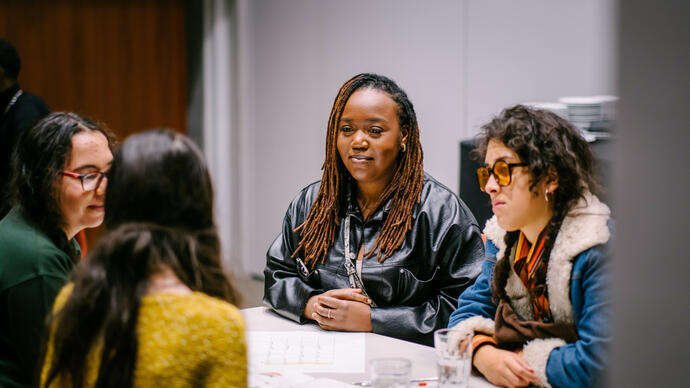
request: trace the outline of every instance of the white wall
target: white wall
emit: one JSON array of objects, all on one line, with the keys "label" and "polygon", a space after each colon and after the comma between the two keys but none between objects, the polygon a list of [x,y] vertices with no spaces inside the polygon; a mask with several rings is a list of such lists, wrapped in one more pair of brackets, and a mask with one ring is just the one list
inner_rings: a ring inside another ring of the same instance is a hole
[{"label": "white wall", "polygon": [[335,95],[344,81],[361,72],[374,72],[390,76],[407,92],[417,112],[425,155],[425,169],[452,188],[457,187],[457,143],[461,137],[462,49],[462,5],[455,1],[418,2],[414,1],[321,1],[317,0],[283,1],[257,0],[248,3],[250,16],[246,22],[247,39],[252,41],[247,47],[248,64],[243,75],[249,82],[248,94],[239,98],[248,101],[242,131],[250,136],[242,169],[247,174],[244,210],[248,209],[246,226],[244,267],[251,272],[261,272],[265,261],[265,252],[273,238],[279,233],[283,215],[289,203],[301,188],[320,178],[324,154],[326,124]]},{"label": "white wall", "polygon": [[359,72],[376,72],[393,78],[407,93],[416,108],[425,156],[425,170],[455,191],[458,186],[458,141],[475,135],[478,125],[507,105],[521,101],[552,100],[562,95],[614,93],[614,39],[613,0],[553,1],[506,1],[320,0],[236,0],[235,19],[238,40],[235,47],[235,75],[237,79],[236,128],[216,128],[237,134],[233,171],[238,171],[236,215],[231,221],[235,232],[230,249],[237,267],[252,273],[262,273],[267,246],[279,232],[283,215],[289,203],[301,188],[319,178],[324,152],[326,123],[334,97],[344,81]]},{"label": "white wall", "polygon": [[465,64],[466,69],[464,101],[466,105],[463,127],[471,134],[502,109],[510,105],[522,102],[556,101],[558,97],[572,95],[616,94],[615,76],[616,44],[616,2],[612,0],[549,0],[491,1],[473,0],[466,2],[466,41]]}]

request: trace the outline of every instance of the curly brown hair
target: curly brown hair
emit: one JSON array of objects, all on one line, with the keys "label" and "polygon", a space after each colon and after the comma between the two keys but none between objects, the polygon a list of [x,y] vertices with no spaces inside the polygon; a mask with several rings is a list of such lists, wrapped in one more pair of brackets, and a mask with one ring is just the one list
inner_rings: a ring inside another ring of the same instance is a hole
[{"label": "curly brown hair", "polygon": [[[558,178],[558,187],[552,194],[551,200],[553,215],[547,226],[548,234],[546,238],[543,257],[548,257],[563,220],[566,215],[587,192],[598,194],[602,190],[595,177],[596,164],[589,145],[580,134],[579,130],[566,120],[550,111],[533,109],[523,105],[516,105],[504,110],[481,128],[472,156],[483,162],[489,141],[496,139],[514,151],[519,157],[521,162],[525,163],[531,175],[530,190],[536,195],[535,186],[555,170]],[[508,253],[519,236],[519,232],[508,232],[505,239]]]}]

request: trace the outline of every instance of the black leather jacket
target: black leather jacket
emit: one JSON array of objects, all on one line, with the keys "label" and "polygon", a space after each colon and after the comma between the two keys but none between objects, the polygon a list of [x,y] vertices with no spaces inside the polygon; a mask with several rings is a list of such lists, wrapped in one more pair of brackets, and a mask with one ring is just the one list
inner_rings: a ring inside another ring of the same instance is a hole
[{"label": "black leather jacket", "polygon": [[[474,217],[464,203],[447,188],[425,173],[420,203],[414,206],[412,227],[401,246],[381,264],[374,256],[365,259],[362,265],[361,277],[366,291],[379,307],[371,308],[371,320],[374,333],[431,345],[433,341],[433,331],[447,326],[449,316],[456,307],[459,295],[472,284],[480,272],[484,253],[480,230]],[[309,297],[329,290],[350,287],[344,263],[344,218],[351,214],[350,239],[351,251],[357,252],[361,243],[365,243],[365,252],[370,250],[389,210],[390,202],[382,205],[365,223],[350,186],[345,204],[341,208],[341,220],[333,246],[329,249],[324,264],[319,264],[307,276],[298,270],[296,260],[290,257],[297,246],[300,238],[294,231],[306,218],[319,189],[319,181],[304,188],[290,205],[284,218],[282,230],[267,252],[264,303],[283,316],[301,323],[307,321],[302,315]]]}]

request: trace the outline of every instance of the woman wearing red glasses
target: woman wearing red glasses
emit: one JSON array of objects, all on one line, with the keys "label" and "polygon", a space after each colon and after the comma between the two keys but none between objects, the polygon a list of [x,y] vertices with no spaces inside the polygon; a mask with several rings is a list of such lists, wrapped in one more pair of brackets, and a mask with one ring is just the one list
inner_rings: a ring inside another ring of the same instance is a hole
[{"label": "woman wearing red glasses", "polygon": [[487,259],[475,284],[461,295],[457,310],[451,315],[449,326],[461,330],[475,330],[473,364],[488,380],[497,385],[514,387],[530,385],[569,387],[586,387],[596,385],[605,366],[606,347],[611,337],[608,329],[610,302],[606,289],[609,279],[607,267],[611,253],[611,229],[610,210],[591,193],[598,188],[593,174],[593,158],[588,145],[573,126],[555,114],[519,105],[508,109],[482,127],[477,152],[486,164],[477,171],[480,188],[490,196],[495,216],[487,222],[485,230]]},{"label": "woman wearing red glasses", "polygon": [[66,281],[72,269],[81,256],[79,247],[73,236],[83,229],[100,225],[104,217],[104,173],[108,170],[113,157],[111,152],[112,138],[108,131],[85,118],[73,113],[54,113],[40,121],[20,138],[13,156],[12,200],[14,207],[0,222],[0,318],[0,387],[30,386],[40,350],[40,342],[45,318],[50,311],[55,297]]}]

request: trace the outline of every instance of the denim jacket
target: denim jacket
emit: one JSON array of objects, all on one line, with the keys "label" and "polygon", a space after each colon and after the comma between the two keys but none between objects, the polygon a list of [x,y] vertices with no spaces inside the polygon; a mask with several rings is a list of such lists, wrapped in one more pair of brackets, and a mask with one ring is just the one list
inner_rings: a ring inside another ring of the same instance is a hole
[{"label": "denim jacket", "polygon": [[[573,323],[577,329],[578,341],[568,344],[560,338],[536,339],[529,342],[523,347],[522,356],[530,365],[540,379],[543,386],[570,387],[588,387],[600,384],[601,372],[605,369],[611,335],[609,326],[610,320],[611,299],[607,288],[610,283],[610,260],[613,249],[612,233],[613,227],[609,209],[594,196],[588,193],[564,219],[551,252],[547,272],[547,284],[550,308],[555,322]],[[491,289],[493,270],[497,260],[502,260],[506,249],[504,240],[505,232],[498,225],[495,217],[487,222],[485,233],[487,237],[486,256],[481,273],[474,285],[466,290],[459,299],[458,307],[450,317],[449,326],[462,330],[470,329],[493,335],[496,306]],[[520,318],[528,320],[532,317],[531,303],[520,280],[512,283],[523,287],[511,287],[510,278],[505,288],[511,305]],[[512,269],[510,277],[517,276]]]}]

